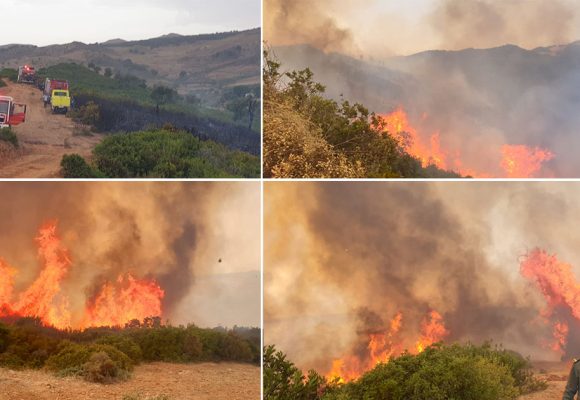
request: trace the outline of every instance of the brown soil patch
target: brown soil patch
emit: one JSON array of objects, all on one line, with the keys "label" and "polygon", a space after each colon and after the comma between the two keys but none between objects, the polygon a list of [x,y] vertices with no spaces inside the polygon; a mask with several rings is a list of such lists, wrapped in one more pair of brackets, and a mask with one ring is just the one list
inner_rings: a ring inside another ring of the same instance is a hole
[{"label": "brown soil patch", "polygon": [[23,103],[27,105],[27,122],[13,128],[19,140],[20,148],[18,152],[7,154],[0,153],[0,178],[52,178],[60,176],[60,163],[63,155],[77,153],[84,157],[90,157],[93,148],[103,139],[104,135],[97,134],[90,136],[79,136],[74,134],[78,129],[73,121],[63,115],[53,115],[48,108],[44,108],[40,91],[33,86],[6,82],[8,86],[0,89],[0,94],[7,95],[13,97],[17,103]]},{"label": "brown soil patch", "polygon": [[539,392],[519,397],[518,400],[561,400],[562,398],[572,363],[570,362],[534,362],[534,366],[536,370],[536,375],[538,378],[546,380],[548,384],[548,388],[544,391]]},{"label": "brown soil patch", "polygon": [[14,371],[0,368],[0,400],[122,400],[125,395],[140,394],[144,400],[150,397],[164,395],[173,400],[258,400],[260,396],[260,367],[251,365],[227,363],[216,364],[212,363],[182,365],[180,364],[153,363],[136,367],[130,381],[109,385],[103,385],[86,382],[78,378],[59,378],[42,371]]}]

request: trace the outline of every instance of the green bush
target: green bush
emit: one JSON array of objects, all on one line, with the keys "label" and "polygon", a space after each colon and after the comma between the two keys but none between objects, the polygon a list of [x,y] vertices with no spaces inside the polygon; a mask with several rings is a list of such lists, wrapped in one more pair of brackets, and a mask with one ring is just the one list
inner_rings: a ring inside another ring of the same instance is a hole
[{"label": "green bush", "polygon": [[87,163],[83,157],[77,154],[70,154],[62,156],[61,165],[61,173],[64,178],[98,178],[102,176],[96,171]]},{"label": "green bush", "polygon": [[72,375],[79,375],[89,381],[103,383],[108,383],[113,380],[126,379],[132,370],[134,365],[131,359],[125,354],[112,346],[100,344],[82,345],[70,342],[66,342],[62,344],[59,352],[48,359],[45,365],[47,369],[56,373],[61,376]]},{"label": "green bush", "polygon": [[107,178],[219,178],[234,177],[245,178],[258,177],[260,173],[260,163],[259,158],[239,151],[233,151],[220,144],[209,141],[203,141],[186,132],[177,132],[170,130],[152,130],[123,134],[112,135],[106,138],[94,149],[93,154],[95,166]]},{"label": "green bush", "polygon": [[141,348],[129,337],[125,335],[107,335],[96,340],[96,344],[101,344],[113,346],[113,347],[127,355],[133,362],[134,364],[138,364],[143,360],[143,356]]},{"label": "green bush", "polygon": [[101,351],[92,354],[87,362],[82,366],[83,376],[88,382],[103,383],[112,383],[120,379],[127,379],[127,371],[120,368],[105,351]]},{"label": "green bush", "polygon": [[20,147],[19,146],[19,143],[18,138],[14,132],[9,128],[4,128],[0,129],[0,140],[7,142],[11,144],[16,148]]},{"label": "green bush", "polygon": [[18,70],[10,68],[5,68],[1,70],[0,71],[0,78],[6,78],[13,82],[16,82],[18,78]]},{"label": "green bush", "polygon": [[462,399],[479,400],[512,400],[523,394],[545,389],[546,383],[533,377],[529,361],[516,353],[486,344],[479,346],[469,344],[445,346],[437,344],[416,355],[406,353],[374,368],[355,381],[345,384],[329,382],[311,370],[307,378],[281,352],[277,352],[273,346],[264,349],[264,387],[265,399],[344,400],[458,400]]},{"label": "green bush", "polygon": [[100,109],[99,105],[92,101],[89,101],[87,104],[82,106],[78,109],[70,112],[70,116],[77,121],[85,125],[90,126],[94,130],[97,123],[100,121],[101,117]]}]

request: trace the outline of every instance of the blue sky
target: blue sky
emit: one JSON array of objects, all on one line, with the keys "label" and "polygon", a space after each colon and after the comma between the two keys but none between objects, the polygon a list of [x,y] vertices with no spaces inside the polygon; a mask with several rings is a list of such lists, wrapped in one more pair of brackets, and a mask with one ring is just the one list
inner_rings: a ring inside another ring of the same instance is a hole
[{"label": "blue sky", "polygon": [[[129,40],[150,38],[169,33],[177,33],[186,35],[253,28],[261,26],[261,0],[54,0],[49,2],[44,0],[2,0],[2,15],[0,44],[19,43],[42,45],[80,41],[88,43],[101,42],[114,38],[121,38]],[[48,23],[47,15],[58,15],[62,17],[50,19]],[[53,23],[54,27],[46,26]]]}]

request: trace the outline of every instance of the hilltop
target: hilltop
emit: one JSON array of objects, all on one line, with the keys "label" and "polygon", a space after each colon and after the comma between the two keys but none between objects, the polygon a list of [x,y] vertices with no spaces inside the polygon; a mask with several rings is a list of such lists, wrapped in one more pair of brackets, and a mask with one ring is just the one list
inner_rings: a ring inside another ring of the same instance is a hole
[{"label": "hilltop", "polygon": [[16,44],[0,46],[0,68],[14,68],[27,63],[39,68],[70,62],[96,66],[103,70],[110,67],[114,73],[129,74],[145,80],[149,86],[159,84],[174,87],[182,94],[195,94],[207,104],[212,105],[218,102],[225,89],[237,86],[260,85],[260,53],[261,29],[247,30],[189,36],[170,34],[155,38],[136,41],[127,41],[117,38],[101,43],[87,44],[75,41],[67,44],[40,47]]}]

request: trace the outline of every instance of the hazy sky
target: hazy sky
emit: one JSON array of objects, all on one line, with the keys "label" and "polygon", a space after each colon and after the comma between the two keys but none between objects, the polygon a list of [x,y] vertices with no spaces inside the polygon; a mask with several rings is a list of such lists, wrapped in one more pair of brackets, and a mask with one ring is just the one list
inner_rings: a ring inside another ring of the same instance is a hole
[{"label": "hazy sky", "polygon": [[403,1],[387,0],[319,0],[315,3],[305,0],[264,0],[265,39],[274,45],[308,43],[327,51],[338,51],[353,55],[378,56],[408,54],[435,49],[458,49],[470,47],[483,48],[499,46],[510,43],[527,48],[564,43],[580,39],[580,0],[407,0]]},{"label": "hazy sky", "polygon": [[[78,0],[54,0],[49,2],[42,0],[2,0],[2,34],[0,44],[22,43],[40,45],[81,41],[87,43],[102,42],[116,37],[130,40],[151,38],[170,33],[177,33],[186,35],[255,28],[260,26],[261,0]],[[49,19],[49,15],[55,16]]]}]

